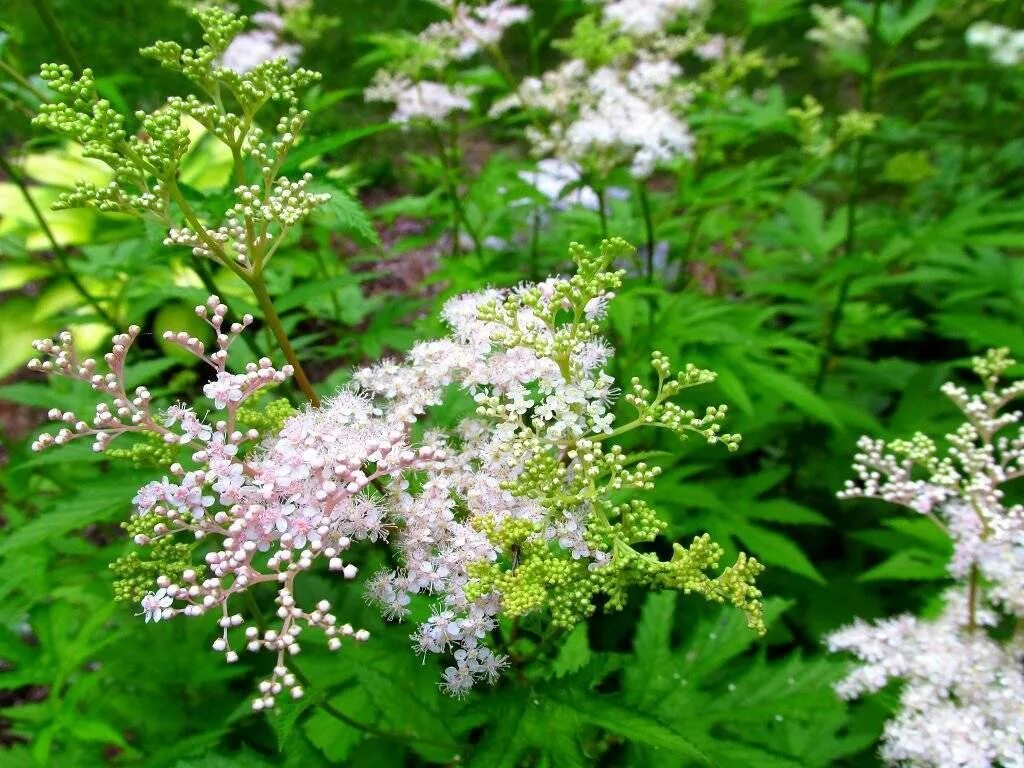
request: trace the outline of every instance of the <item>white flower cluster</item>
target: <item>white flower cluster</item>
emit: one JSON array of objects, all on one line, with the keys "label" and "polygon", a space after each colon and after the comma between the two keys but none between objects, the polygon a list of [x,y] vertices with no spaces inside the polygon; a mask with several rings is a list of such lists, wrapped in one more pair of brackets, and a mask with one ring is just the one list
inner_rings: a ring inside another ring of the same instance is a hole
[{"label": "white flower cluster", "polygon": [[550,201],[554,208],[559,208],[577,205],[592,211],[598,210],[600,203],[599,197],[594,189],[582,183],[582,171],[577,165],[555,158],[546,158],[539,161],[535,170],[519,172],[519,177],[525,182],[535,187],[538,192]]},{"label": "white flower cluster", "polygon": [[616,167],[626,167],[636,179],[648,178],[657,167],[678,158],[690,158],[694,154],[695,140],[685,119],[685,111],[694,96],[695,86],[682,81],[683,69],[674,59],[688,49],[706,60],[722,54],[715,50],[716,39],[696,30],[689,38],[671,37],[664,29],[683,13],[699,13],[706,4],[689,0],[661,0],[652,3],[618,0],[603,5],[602,14],[609,35],[628,40],[622,51],[599,65],[579,57],[571,58],[538,77],[526,77],[511,95],[496,102],[491,111],[493,117],[515,107],[544,115],[526,130],[535,155],[545,159],[551,157],[603,179]]},{"label": "white flower cluster", "polygon": [[679,157],[693,157],[695,140],[685,122],[675,111],[688,103],[690,94],[675,81],[682,69],[672,61],[639,61],[632,68],[624,70],[608,66],[590,72],[582,61],[570,60],[557,69],[537,78],[526,78],[514,99],[501,103],[499,109],[515,106],[552,112],[554,120],[542,129],[532,125],[526,130],[536,155],[553,157],[572,166],[596,169],[602,177],[615,167],[626,164],[635,178],[647,178],[660,165]]},{"label": "white flower cluster", "polygon": [[[243,406],[260,392],[292,375],[289,366],[277,371],[266,358],[235,373],[227,368],[229,347],[253,318],[226,326],[227,307],[215,296],[195,310],[216,332],[217,350],[210,354],[201,340],[182,332],[164,336],[210,366],[214,375],[202,389],[217,415],[207,420],[200,409],[177,404],[157,414],[144,386],[129,395],[125,387],[125,357],[140,329],[116,336],[102,375],[93,359],[77,360],[70,335],[35,343],[43,357],[29,367],[85,381],[110,400],[99,405],[91,425],[71,412],[49,414],[67,425],[55,435],[42,434],[33,446],[37,450],[90,435],[100,451],[125,434],[151,435],[172,452],[164,478],[142,485],[135,498],[138,545],[180,537],[207,540],[204,565],[158,575],[157,589],[141,599],[146,621],[219,612],[221,631],[213,646],[233,662],[240,642],[249,651],[276,651],[277,662],[253,706],[269,708],[282,690],[302,696],[286,658],[299,651],[302,629],[320,628],[334,650],[346,636],[362,641],[368,633],[338,622],[326,599],[306,608],[296,604],[294,579],[319,561],[353,579],[357,569],[341,559],[353,541],[391,538],[402,567],[375,576],[369,594],[389,618],[403,617],[414,594],[436,595],[435,612],[413,636],[419,652],[451,653],[456,662],[444,672],[444,689],[459,695],[480,679],[493,680],[505,662],[484,644],[505,596],[489,587],[482,594],[468,595],[472,567],[509,555],[488,533],[511,523],[527,524],[539,544],[561,549],[599,569],[609,565],[612,555],[589,544],[585,506],[553,514],[535,495],[510,489],[558,455],[570,464],[598,461],[603,452],[597,442],[613,433],[614,381],[603,369],[613,350],[596,334],[621,274],[600,271],[625,244],[612,240],[598,268],[572,278],[553,278],[506,292],[486,291],[449,300],[442,313],[452,330],[450,337],[415,345],[404,363],[387,362],[355,372],[353,383],[320,406],[289,416],[274,435],[246,427]],[[636,421],[693,433],[734,448],[737,437],[718,433],[726,407],[710,408],[703,417],[668,403],[651,405],[637,380],[628,400],[648,415]],[[477,411],[449,433],[430,430],[414,439],[413,427],[454,386],[471,394]],[[250,586],[275,583],[278,622],[271,628],[237,614],[231,603]],[[604,465],[616,487],[646,487],[657,473],[642,464],[625,471],[620,451],[613,449]],[[709,381],[711,373],[690,367],[685,374],[688,385]],[[739,582],[737,596],[760,594]],[[720,557],[701,539],[709,563]],[[667,360],[655,357],[661,376],[667,375]],[[181,450],[189,456],[189,467],[176,459]],[[556,323],[564,313],[574,320]]]},{"label": "white flower cluster", "polygon": [[302,46],[297,43],[288,41],[285,36],[285,14],[311,6],[311,0],[260,0],[266,9],[253,14],[250,19],[255,28],[245,30],[234,38],[221,56],[221,65],[240,74],[247,73],[266,61],[283,57],[290,66],[296,66],[302,53]]},{"label": "white flower cluster", "polygon": [[870,624],[860,621],[829,636],[829,649],[854,653],[863,662],[837,689],[847,699],[878,691],[895,678],[904,682],[900,696],[901,708],[897,716],[886,724],[881,755],[891,765],[944,768],[986,768],[1024,765],[1024,649],[1019,642],[1005,645],[992,639],[981,628],[997,619],[992,611],[977,612],[975,632],[966,630],[968,594],[961,588],[946,594],[947,608],[937,620],[922,620],[908,614]]},{"label": "white flower cluster", "polygon": [[511,0],[493,0],[483,6],[457,0],[437,0],[437,4],[450,14],[450,18],[430,25],[417,37],[422,44],[438,48],[438,55],[433,62],[434,66],[441,68],[452,61],[462,61],[472,57],[481,51],[499,43],[508,28],[529,20],[531,13],[527,6],[514,4]]},{"label": "white flower cluster", "polygon": [[1001,66],[1008,67],[1016,66],[1024,62],[1024,30],[1016,30],[1000,25],[985,21],[980,21],[971,25],[966,31],[966,41],[969,46],[986,50],[992,62]]},{"label": "white flower cluster", "polygon": [[617,25],[624,33],[637,37],[653,36],[663,33],[666,28],[684,14],[697,14],[707,5],[706,0],[605,0],[603,11],[604,19]]},{"label": "white flower cluster", "polygon": [[395,109],[389,121],[403,126],[418,120],[440,125],[456,112],[466,112],[472,109],[471,97],[476,89],[461,85],[450,86],[430,80],[415,81],[408,76],[380,70],[375,75],[372,85],[365,90],[364,97],[368,100],[395,104]]},{"label": "white flower cluster", "polygon": [[920,433],[910,440],[888,443],[863,437],[854,467],[860,483],[848,482],[841,498],[871,497],[902,505],[931,518],[950,536],[954,549],[948,572],[959,584],[945,595],[943,612],[930,621],[907,615],[870,624],[860,621],[828,637],[830,649],[850,651],[864,662],[837,687],[845,698],[879,690],[893,679],[904,680],[899,715],[886,726],[883,755],[890,764],[942,768],[987,768],[991,766],[1024,766],[1024,637],[1018,629],[1002,639],[989,631],[1004,615],[1024,619],[1024,506],[1004,504],[1003,485],[1024,475],[1024,433],[1021,410],[1007,410],[1011,402],[1024,394],[1024,381],[1000,387],[999,376],[1014,363],[1003,349],[974,360],[975,369],[986,385],[977,395],[951,383],[942,389],[966,416],[966,423],[947,437],[948,453],[940,455],[934,442]]},{"label": "white flower cluster", "polygon": [[413,42],[416,53],[414,65],[406,61],[399,62],[394,69],[379,69],[363,97],[368,101],[392,103],[396,106],[391,122],[404,125],[417,120],[440,125],[454,113],[469,111],[472,107],[471,97],[477,88],[458,84],[450,85],[440,81],[445,69],[451,64],[469,59],[484,50],[493,49],[499,42],[508,28],[529,19],[530,11],[526,6],[513,4],[510,0],[497,0],[481,5],[453,0],[437,0],[437,4],[449,14],[449,18],[432,24],[420,33]]},{"label": "white flower cluster", "polygon": [[862,20],[855,16],[844,14],[840,7],[825,7],[813,4],[811,11],[817,25],[807,33],[807,39],[820,45],[827,51],[842,54],[858,53],[868,41],[867,29]]}]

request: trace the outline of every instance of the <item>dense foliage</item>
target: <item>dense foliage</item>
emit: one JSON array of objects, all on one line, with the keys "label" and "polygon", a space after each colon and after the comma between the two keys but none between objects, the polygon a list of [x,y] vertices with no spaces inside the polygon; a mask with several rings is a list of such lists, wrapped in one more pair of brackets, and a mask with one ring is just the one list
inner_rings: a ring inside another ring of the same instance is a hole
[{"label": "dense foliage", "polygon": [[618,0],[543,2],[246,0],[241,2],[0,0],[0,564],[0,764],[74,766],[472,765],[477,766],[1012,766],[1024,759],[1020,630],[1024,540],[1016,357],[1024,356],[1024,137],[1024,9],[1012,0],[853,0],[825,6],[792,0]]}]

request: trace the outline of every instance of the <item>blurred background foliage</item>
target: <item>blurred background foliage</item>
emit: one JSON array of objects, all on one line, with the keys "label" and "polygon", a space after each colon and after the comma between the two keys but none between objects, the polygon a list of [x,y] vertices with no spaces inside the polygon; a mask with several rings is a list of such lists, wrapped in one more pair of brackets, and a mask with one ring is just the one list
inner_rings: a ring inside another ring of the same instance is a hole
[{"label": "blurred background foliage", "polygon": [[[654,274],[635,264],[609,319],[620,379],[645,372],[649,348],[719,371],[714,398],[730,403],[743,444],[736,457],[646,438],[666,470],[653,502],[672,523],[663,544],[706,530],[729,548],[748,550],[769,566],[763,581],[771,621],[766,638],[753,638],[736,615],[671,595],[653,594],[535,650],[536,660],[497,687],[456,702],[436,690],[436,669],[407,652],[407,626],[385,625],[351,585],[319,583],[342,613],[373,631],[373,642],[332,657],[312,650],[298,664],[316,683],[307,700],[268,716],[248,713],[249,662],[229,667],[205,648],[208,627],[197,621],[147,625],[111,599],[108,564],[128,548],[120,527],[141,472],[77,447],[34,456],[27,445],[52,403],[89,410],[90,393],[21,373],[33,340],[71,327],[84,345],[99,349],[114,329],[135,321],[146,330],[133,379],[168,401],[197,387],[193,363],[162,348],[160,333],[195,323],[191,310],[214,287],[240,311],[256,309],[234,277],[162,246],[164,233],[118,216],[47,208],[78,177],[104,182],[105,168],[28,123],[39,94],[38,64],[75,57],[95,70],[102,95],[129,112],[182,89],[178,78],[135,53],[154,39],[198,40],[185,2],[49,0],[67,44],[59,44],[32,1],[0,1],[0,119],[4,165],[0,181],[0,568],[0,764],[70,766],[475,765],[875,766],[875,744],[893,692],[851,706],[836,699],[830,688],[845,663],[822,653],[820,635],[857,615],[869,617],[926,607],[944,584],[948,543],[927,524],[873,504],[836,501],[859,434],[890,436],[953,426],[956,416],[936,390],[965,358],[994,345],[1024,356],[1023,69],[993,65],[964,44],[964,30],[980,17],[1020,27],[1021,5],[1010,0],[848,0],[842,8],[868,22],[879,5],[875,42],[865,58],[828,59],[805,35],[813,25],[809,4],[796,0],[726,0],[717,4],[711,25],[784,62],[777,77],[756,75],[746,89],[691,116],[700,138],[696,161],[656,175],[647,185],[654,236],[650,236],[635,183],[623,173],[608,211],[607,230],[651,250]],[[442,169],[425,132],[398,130],[361,94],[396,31],[418,32],[440,12],[419,0],[321,2],[314,12],[333,21],[305,46],[302,63],[325,74],[304,103],[314,116],[293,161],[336,197],[279,255],[270,282],[276,305],[322,393],[345,382],[353,366],[403,349],[439,329],[436,310],[445,297],[487,285],[503,286],[565,268],[568,241],[597,242],[603,229],[593,210],[551,205],[519,176],[535,166],[518,137],[523,126],[474,113],[459,127],[460,202],[486,247],[454,247]],[[586,2],[530,2],[535,18],[508,34],[508,60],[519,75],[543,70]],[[223,210],[229,163],[197,129],[182,179],[207,211]],[[856,109],[882,115],[871,134],[815,155],[791,112],[809,94],[821,104],[820,135],[835,137],[839,116]],[[494,83],[495,71],[483,62],[469,76]],[[265,330],[252,336],[256,352],[273,349]],[[102,314],[84,296],[102,297]]]}]

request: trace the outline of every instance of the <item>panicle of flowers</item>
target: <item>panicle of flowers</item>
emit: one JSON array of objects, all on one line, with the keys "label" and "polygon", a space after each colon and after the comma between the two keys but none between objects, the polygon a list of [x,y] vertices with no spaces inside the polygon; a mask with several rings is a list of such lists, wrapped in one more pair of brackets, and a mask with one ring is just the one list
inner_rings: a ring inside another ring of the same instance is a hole
[{"label": "panicle of flowers", "polygon": [[611,499],[615,491],[651,489],[659,470],[642,462],[632,462],[612,438],[642,426],[659,427],[736,447],[739,437],[721,433],[724,405],[698,414],[668,400],[682,389],[712,380],[714,374],[690,366],[673,378],[667,359],[656,353],[652,361],[660,384],[654,393],[635,380],[627,400],[637,411],[637,419],[616,428],[611,406],[619,391],[604,368],[614,352],[600,334],[600,321],[622,277],[607,266],[632,251],[623,241],[605,240],[598,255],[573,245],[577,274],[505,291],[487,291],[451,299],[442,313],[453,332],[448,339],[414,346],[405,367],[390,362],[356,373],[360,386],[391,402],[390,412],[409,419],[440,400],[443,387],[453,383],[470,393],[477,411],[448,434],[428,432],[425,443],[445,450],[445,458],[425,470],[418,482],[391,484],[394,511],[400,522],[393,541],[402,557],[401,568],[374,577],[369,593],[389,617],[403,617],[417,592],[437,596],[433,614],[412,636],[419,652],[451,653],[455,663],[444,671],[443,688],[460,695],[479,680],[492,680],[504,662],[484,642],[499,617],[546,613],[556,627],[569,627],[593,612],[595,594],[608,594],[611,608],[621,607],[632,584],[691,590],[717,601],[728,601],[744,610],[752,627],[761,629],[759,594],[752,581],[762,566],[744,556],[714,577],[706,572],[717,567],[723,551],[706,537],[698,537],[688,549],[677,543],[674,557],[667,563],[635,550],[632,545],[653,539],[665,525],[641,498],[620,504]]},{"label": "panicle of flowers", "polygon": [[[114,169],[114,180],[104,189],[82,182],[58,200],[57,208],[86,206],[149,218],[168,228],[168,243],[186,245],[198,255],[212,258],[234,269],[240,265],[259,268],[290,227],[327,199],[326,195],[306,192],[309,177],[294,183],[279,174],[287,155],[297,141],[309,113],[298,109],[298,92],[320,78],[317,73],[300,68],[292,70],[287,56],[278,56],[235,69],[227,60],[230,47],[245,27],[246,20],[213,6],[194,12],[203,29],[204,46],[192,50],[172,41],[161,41],[140,51],[168,69],[181,73],[201,95],[172,96],[155,112],[137,112],[138,130],[128,130],[126,119],[96,93],[94,74],[87,68],[77,80],[66,65],[44,65],[43,78],[60,99],[42,106],[35,122],[82,143],[85,155],[103,160]],[[191,146],[185,119],[195,120],[232,151],[238,173],[244,176],[248,159],[258,168],[255,183],[240,184],[235,191],[239,202],[228,210],[224,226],[204,223],[178,186],[179,169]],[[257,125],[255,115],[273,101],[285,108],[272,137]]]},{"label": "panicle of flowers", "polygon": [[[51,412],[67,426],[35,441],[39,449],[91,435],[100,451],[122,435],[150,436],[179,451],[164,457],[164,476],[139,488],[128,530],[152,559],[130,558],[117,565],[120,595],[138,601],[147,621],[214,613],[222,627],[212,646],[234,662],[240,649],[276,653],[273,671],[261,684],[254,708],[270,708],[281,691],[302,692],[287,664],[304,629],[321,629],[333,650],[347,637],[364,640],[368,633],[338,622],[326,599],[302,606],[296,601],[296,577],[321,564],[352,579],[358,570],[342,556],[354,541],[389,540],[400,567],[374,575],[367,592],[387,618],[402,618],[417,594],[432,600],[433,613],[412,635],[416,651],[451,655],[441,685],[458,695],[480,680],[493,681],[507,661],[486,643],[500,616],[545,613],[556,627],[567,627],[593,612],[595,594],[608,594],[610,608],[621,608],[631,585],[678,589],[739,607],[753,628],[762,630],[760,593],[753,583],[762,566],[745,556],[715,574],[724,552],[705,535],[663,561],[633,547],[656,538],[666,525],[642,498],[621,501],[621,492],[650,490],[660,470],[628,455],[614,438],[640,427],[658,428],[735,448],[740,437],[722,432],[725,405],[693,412],[671,400],[684,389],[714,380],[714,374],[691,365],[674,375],[664,355],[652,355],[656,390],[634,378],[625,398],[637,417],[617,426],[612,409],[619,392],[605,368],[614,351],[600,335],[601,321],[623,276],[608,266],[633,252],[622,240],[608,240],[596,255],[572,245],[577,274],[505,291],[490,290],[449,300],[443,312],[451,335],[415,345],[404,362],[388,361],[356,372],[351,385],[314,409],[276,411],[261,433],[252,403],[257,394],[291,374],[263,359],[236,373],[227,368],[228,349],[252,318],[226,326],[227,308],[214,296],[196,311],[216,330],[217,350],[184,333],[165,336],[213,368],[203,392],[213,409],[175,404],[158,413],[145,387],[128,394],[123,361],[139,329],[116,337],[103,374],[94,360],[77,360],[70,336],[36,343],[44,358],[31,368],[84,380],[107,397],[90,425],[73,413]],[[474,402],[476,412],[447,432],[431,428],[428,414],[451,391]],[[276,590],[276,621],[269,627],[238,608],[239,595],[266,582]],[[201,561],[185,544],[202,539]]]},{"label": "panicle of flowers", "polygon": [[442,124],[457,112],[468,112],[473,108],[472,98],[478,89],[458,82],[459,72],[451,70],[451,65],[467,60],[483,52],[501,54],[497,47],[507,29],[529,19],[531,12],[527,7],[507,0],[497,0],[484,4],[451,0],[436,0],[435,4],[448,13],[448,18],[431,24],[416,36],[409,38],[377,38],[381,48],[391,51],[389,65],[377,71],[364,96],[367,101],[390,103],[396,105],[390,121],[405,126],[416,120],[435,125]]},{"label": "panicle of flowers", "polygon": [[[895,678],[904,681],[899,714],[886,725],[882,755],[890,764],[922,766],[1004,766],[1024,764],[1024,670],[1024,646],[1019,628],[1024,609],[1024,506],[1005,503],[1003,485],[1024,475],[1024,430],[1020,425],[1023,412],[1009,408],[1024,392],[1024,380],[1003,385],[1000,378],[1014,363],[1004,348],[974,359],[974,369],[985,385],[976,394],[950,382],[942,390],[964,414],[965,423],[945,438],[949,448],[941,452],[933,439],[919,433],[909,440],[881,441],[862,437],[854,466],[859,482],[849,481],[840,498],[875,498],[899,504],[930,518],[950,536],[954,551],[947,570],[957,584],[945,594],[942,612],[933,620],[904,615],[870,624],[860,620],[828,637],[829,648],[851,652],[863,662],[837,688],[847,699],[878,690]],[[1005,634],[993,631],[1005,615],[1017,620],[1017,628]]]},{"label": "panicle of flowers", "polygon": [[986,51],[991,61],[998,65],[1006,67],[1014,67],[1024,62],[1024,30],[1018,30],[985,21],[980,21],[973,24],[967,29],[965,38],[968,45]]},{"label": "panicle of flowers", "polygon": [[380,70],[375,75],[371,86],[366,89],[364,96],[367,101],[391,103],[395,105],[390,121],[403,126],[418,120],[434,124],[442,124],[455,112],[469,112],[472,108],[471,96],[477,91],[474,87],[457,84],[451,86],[431,80],[414,80],[406,75]]},{"label": "panicle of flowers", "polygon": [[527,6],[516,4],[509,0],[496,0],[482,5],[456,0],[434,0],[436,4],[449,14],[451,18],[431,24],[418,35],[419,42],[425,46],[435,46],[441,53],[436,62],[440,67],[451,61],[461,61],[471,58],[483,50],[497,45],[510,27],[528,21],[532,13]]},{"label": "panicle of flowers", "polygon": [[[646,179],[659,167],[680,159],[693,158],[697,144],[686,118],[691,104],[703,94],[728,89],[758,65],[759,57],[749,58],[737,41],[709,33],[705,27],[711,4],[692,0],[662,0],[652,3],[617,0],[599,5],[597,12],[582,17],[575,25],[570,37],[555,44],[568,58],[538,77],[527,77],[490,109],[493,117],[512,109],[525,110],[533,119],[525,134],[536,157],[554,159],[580,169],[585,177],[601,182],[616,168],[626,167],[635,178]],[[703,72],[686,77],[679,59],[687,55]],[[680,17],[686,20],[685,34],[673,34],[668,31]]]},{"label": "panicle of flowers", "polygon": [[[348,579],[358,572],[341,558],[353,539],[379,535],[380,522],[375,503],[366,500],[365,488],[387,469],[415,466],[422,456],[405,448],[401,431],[375,417],[366,399],[343,392],[317,412],[308,411],[288,419],[275,437],[242,424],[246,404],[293,373],[289,365],[277,370],[267,358],[246,365],[241,373],[228,370],[229,347],[253,320],[250,315],[228,325],[226,305],[213,295],[195,311],[216,333],[216,350],[210,351],[202,340],[183,332],[163,336],[211,367],[211,379],[202,389],[213,408],[176,404],[157,412],[145,386],[129,393],[125,380],[125,358],[140,330],[136,326],[115,337],[102,374],[95,359],[78,360],[70,334],[34,345],[44,358],[30,362],[31,369],[85,381],[104,396],[90,424],[72,412],[50,411],[50,416],[67,424],[56,435],[42,434],[32,447],[39,450],[89,436],[100,452],[124,435],[152,436],[177,449],[162,479],[143,484],[134,498],[135,514],[127,526],[139,546],[152,548],[156,562],[144,562],[154,579],[144,594],[137,578],[121,585],[121,596],[137,600],[147,621],[217,614],[220,630],[212,645],[230,663],[237,661],[239,649],[272,651],[278,657],[271,675],[260,683],[254,709],[269,708],[284,689],[295,699],[303,694],[286,660],[300,650],[299,636],[303,629],[321,629],[333,651],[347,638],[364,641],[369,633],[338,622],[327,599],[302,608],[294,598],[296,577],[321,560]],[[264,582],[276,588],[277,622],[269,627],[237,611],[240,594]],[[188,559],[182,563],[182,543],[205,541],[201,563],[184,547]],[[377,462],[377,472],[366,475],[360,470],[369,461]],[[138,557],[130,562],[143,568]]]}]

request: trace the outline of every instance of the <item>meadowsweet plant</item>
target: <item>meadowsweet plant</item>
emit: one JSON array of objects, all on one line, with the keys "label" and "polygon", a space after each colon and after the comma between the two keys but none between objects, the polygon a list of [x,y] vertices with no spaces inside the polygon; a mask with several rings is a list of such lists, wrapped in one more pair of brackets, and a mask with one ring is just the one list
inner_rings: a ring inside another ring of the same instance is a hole
[{"label": "meadowsweet plant", "polygon": [[538,77],[528,77],[518,83],[512,93],[495,104],[490,113],[495,117],[512,109],[523,110],[534,118],[526,134],[536,157],[554,157],[577,168],[599,189],[616,168],[627,168],[634,178],[647,179],[657,168],[695,156],[697,140],[687,121],[688,110],[697,99],[724,92],[766,62],[760,54],[743,52],[741,41],[708,32],[706,26],[712,7],[710,2],[691,0],[639,3],[626,0],[600,2],[574,25],[571,36],[554,44],[565,54],[565,61]]},{"label": "meadowsweet plant", "polygon": [[1017,30],[1001,25],[986,21],[980,21],[971,25],[966,32],[966,41],[969,46],[984,51],[993,64],[1003,67],[1015,67],[1024,62],[1024,30]]},{"label": "meadowsweet plant", "polygon": [[364,91],[365,101],[394,105],[389,121],[407,130],[415,128],[426,132],[432,139],[442,170],[441,182],[446,190],[453,223],[452,245],[456,254],[461,252],[463,235],[477,254],[481,252],[483,240],[464,209],[460,184],[464,174],[459,137],[459,119],[473,113],[481,91],[478,84],[467,81],[465,69],[469,61],[482,58],[490,59],[510,84],[514,78],[500,46],[507,29],[529,20],[531,13],[527,6],[507,0],[478,3],[461,0],[430,0],[447,16],[416,34],[378,36],[373,38],[378,50],[370,59],[384,59],[387,63],[377,70],[370,85]]},{"label": "meadowsweet plant", "polygon": [[[233,373],[227,362],[233,343],[253,320],[227,321],[228,308],[215,295],[195,312],[215,330],[216,350],[184,332],[165,336],[211,368],[203,402],[156,407],[146,387],[126,390],[125,358],[140,329],[116,336],[103,373],[95,359],[78,359],[70,335],[36,343],[35,370],[83,380],[104,397],[89,423],[72,412],[51,411],[66,426],[36,439],[36,450],[88,437],[101,452],[122,438],[148,447],[124,452],[164,461],[164,477],[142,484],[127,528],[150,557],[133,556],[116,564],[119,597],[136,601],[147,621],[214,614],[220,629],[212,646],[233,663],[242,649],[275,653],[273,673],[260,683],[254,709],[269,708],[284,690],[299,698],[304,690],[287,660],[299,650],[302,631],[321,630],[334,650],[347,638],[366,640],[369,634],[340,621],[325,598],[303,606],[297,602],[296,578],[321,564],[351,580],[358,571],[343,555],[356,542],[390,541],[400,566],[372,576],[366,594],[391,619],[403,618],[417,593],[429,597],[433,613],[411,636],[417,652],[449,654],[442,687],[462,695],[478,680],[494,681],[507,660],[488,640],[501,617],[548,616],[552,627],[566,629],[593,613],[595,595],[606,594],[608,609],[621,608],[632,586],[693,592],[740,608],[754,630],[763,631],[760,593],[753,583],[762,566],[744,555],[716,574],[724,551],[704,534],[663,560],[645,548],[666,526],[641,494],[654,486],[659,470],[625,451],[615,438],[639,428],[661,429],[736,449],[740,437],[721,431],[726,405],[695,411],[674,402],[683,390],[712,381],[715,374],[691,365],[676,373],[661,352],[651,355],[656,387],[634,378],[623,396],[636,417],[617,425],[611,407],[619,392],[605,368],[614,351],[602,337],[600,322],[622,278],[608,266],[631,248],[621,240],[606,240],[596,254],[573,244],[576,274],[506,291],[491,290],[452,299],[443,309],[450,336],[414,345],[405,361],[390,361],[356,371],[351,384],[318,406],[295,412],[287,404],[261,408],[260,396],[294,372],[263,359]],[[452,390],[473,401],[475,411],[449,431],[430,423],[429,414]],[[245,605],[244,596],[264,583],[276,590],[276,619],[268,626]]]},{"label": "meadowsweet plant", "polygon": [[985,386],[977,394],[950,382],[942,390],[963,413],[966,422],[946,438],[949,447],[942,451],[926,434],[888,443],[863,437],[854,467],[860,481],[849,481],[841,498],[875,498],[902,505],[930,519],[950,537],[954,551],[947,570],[956,584],[945,593],[939,615],[924,618],[907,614],[870,623],[861,620],[828,636],[831,650],[852,652],[862,662],[837,688],[846,699],[877,691],[893,680],[903,681],[899,711],[886,725],[881,754],[889,764],[950,768],[1024,765],[1024,682],[1021,620],[1024,616],[1024,506],[1008,503],[1004,486],[1024,475],[1024,431],[1020,426],[1023,413],[1011,406],[1024,392],[1024,380],[1004,384],[1001,377],[1014,363],[1004,348],[974,359],[974,370]]},{"label": "meadowsweet plant", "polygon": [[811,12],[816,24],[807,34],[807,39],[821,46],[824,54],[840,57],[862,54],[868,42],[868,31],[863,21],[856,16],[844,13],[840,7],[826,7],[819,5],[812,5]]},{"label": "meadowsweet plant", "polygon": [[642,260],[648,282],[654,280],[657,262],[667,262],[668,244],[659,241],[648,187],[655,173],[689,174],[702,159],[705,166],[713,165],[721,154],[713,132],[700,129],[715,122],[708,115],[731,112],[742,99],[743,85],[755,73],[773,74],[778,64],[759,50],[745,50],[743,39],[714,32],[708,27],[715,6],[708,0],[669,0],[654,2],[604,0],[589,4],[566,38],[554,40],[553,46],[563,57],[538,76],[527,76],[512,85],[509,93],[492,104],[488,115],[516,127],[526,122],[523,136],[537,164],[537,171],[520,174],[523,179],[535,185],[544,198],[557,194],[553,204],[574,203],[596,211],[602,234],[608,232],[612,198],[629,198],[637,203],[646,238]]},{"label": "meadowsweet plant", "polygon": [[437,0],[435,4],[447,14],[447,18],[432,24],[415,36],[377,40],[393,57],[389,64],[376,72],[372,86],[365,91],[366,100],[392,103],[396,108],[390,120],[403,125],[419,122],[434,126],[443,126],[455,112],[468,112],[472,107],[471,99],[476,89],[460,82],[460,70],[454,66],[486,53],[505,62],[499,46],[506,29],[530,19],[530,9],[507,0],[497,0],[484,4],[454,0]]},{"label": "meadowsweet plant", "polygon": [[[199,263],[208,259],[230,270],[250,287],[302,390],[315,403],[316,397],[276,313],[264,280],[264,270],[289,235],[328,195],[309,190],[310,174],[293,181],[280,173],[310,114],[299,108],[299,92],[320,78],[314,71],[290,68],[290,52],[279,50],[243,56],[235,49],[247,19],[212,6],[194,13],[202,26],[205,45],[195,50],[164,40],[140,51],[166,68],[179,73],[196,89],[196,93],[171,97],[155,112],[136,111],[133,122],[116,111],[109,101],[98,96],[93,72],[86,68],[77,79],[66,65],[44,65],[41,76],[59,100],[41,106],[34,123],[81,142],[85,156],[100,159],[114,170],[114,180],[102,188],[82,181],[58,199],[55,208],[88,207],[152,220],[167,229],[166,244],[188,248]],[[229,149],[233,160],[234,201],[219,220],[205,220],[178,181],[181,165],[191,146],[186,119],[194,120]],[[272,132],[259,123],[270,105],[277,105],[280,116]]]}]

